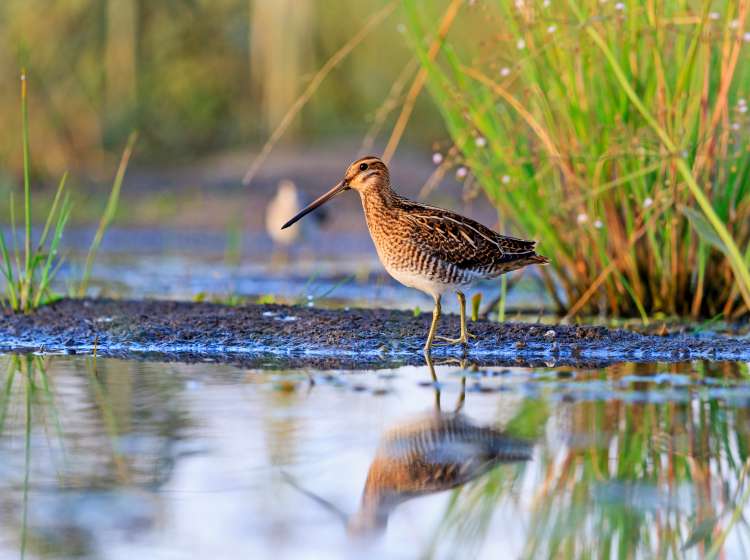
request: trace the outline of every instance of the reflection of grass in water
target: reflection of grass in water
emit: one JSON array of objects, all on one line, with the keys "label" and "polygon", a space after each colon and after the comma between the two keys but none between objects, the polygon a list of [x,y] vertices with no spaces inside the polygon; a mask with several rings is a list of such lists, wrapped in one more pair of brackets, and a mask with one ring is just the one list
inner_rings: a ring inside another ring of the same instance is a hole
[{"label": "reflection of grass in water", "polygon": [[[549,473],[542,483],[535,499],[525,557],[599,555],[615,550],[626,555],[663,555],[669,551],[678,551],[689,541],[691,532],[709,520],[712,527],[717,527],[725,512],[716,507],[714,482],[737,481],[747,455],[731,444],[736,415],[717,403],[695,399],[687,403],[626,405],[622,403],[584,403],[575,406],[573,420],[583,432],[585,439],[602,438],[586,447],[568,449],[561,460],[549,456],[541,458]],[[711,545],[712,531],[707,531],[694,545]],[[691,487],[690,508],[685,507],[683,492],[686,484]]]},{"label": "reflection of grass in water", "polygon": [[33,386],[32,377],[33,373],[31,365],[31,360],[27,358],[26,362],[27,368],[27,377],[25,407],[25,438],[24,471],[23,494],[23,514],[21,544],[21,558],[25,558],[27,538],[28,516],[28,501],[30,472],[31,450],[31,436],[32,422],[31,413],[32,403],[31,399]]},{"label": "reflection of grass in water", "polygon": [[[65,450],[65,437],[55,398],[55,388],[48,372],[48,362],[38,355],[8,355],[5,377],[0,395],[0,437],[11,440],[15,434],[7,432],[10,408],[15,404],[23,403],[24,470],[23,475],[20,526],[20,556],[24,558],[28,550],[41,554],[50,553],[50,544],[44,536],[35,534],[28,526],[28,514],[30,502],[32,451],[32,435],[34,427],[41,424],[44,428],[45,433],[50,434],[47,428],[52,427],[58,445],[62,453],[63,471],[68,472]],[[126,483],[130,480],[128,466],[122,455],[117,450],[116,441],[119,436],[118,423],[114,414],[110,395],[99,379],[96,367],[96,359],[87,361],[90,385],[94,395],[94,401],[101,417],[106,433],[111,444],[111,452],[117,478],[120,483]],[[65,485],[65,475],[61,473],[60,485]]]},{"label": "reflection of grass in water", "polygon": [[51,418],[58,437],[62,440],[62,429],[54,396],[54,387],[51,385],[45,360],[39,356],[28,354],[26,355],[12,355],[8,356],[6,371],[2,395],[0,399],[0,436],[4,436],[9,408],[15,399],[13,391],[18,379],[25,381],[24,389],[26,408],[24,413],[30,417],[31,413],[29,409],[35,405],[41,405],[43,415]]},{"label": "reflection of grass in water", "polygon": [[[4,521],[5,534],[17,547],[16,552],[35,557],[77,557],[91,555],[99,535],[93,533],[97,528],[135,519],[141,522],[149,514],[123,505],[135,499],[149,507],[154,502],[151,491],[170,479],[177,451],[173,446],[177,440],[176,431],[186,425],[186,419],[174,396],[184,385],[168,366],[161,365],[149,370],[157,374],[141,377],[131,374],[141,366],[118,360],[86,359],[79,357],[41,357],[30,355],[7,355],[0,363],[0,454],[6,459],[4,483],[0,492],[0,509],[10,513]],[[95,520],[90,516],[93,512],[101,515]]]},{"label": "reflection of grass in water", "polygon": [[[434,557],[441,546],[441,541],[450,542],[463,557],[475,556],[487,535],[492,516],[499,503],[508,498],[518,484],[528,466],[526,462],[500,465],[485,476],[474,482],[454,490],[443,518],[437,530],[427,557]],[[519,410],[508,423],[505,430],[508,435],[525,439],[531,441],[539,437],[549,416],[548,408],[543,401],[534,401],[526,399],[521,405]]]},{"label": "reflection of grass in water", "polygon": [[90,385],[93,392],[95,403],[100,412],[110,446],[110,451],[115,467],[117,477],[120,483],[125,483],[129,482],[131,478],[128,464],[126,458],[118,449],[117,441],[121,434],[116,416],[114,412],[109,392],[100,380],[97,368],[97,358],[95,356],[87,361],[87,372],[89,376]]},{"label": "reflection of grass in water", "polygon": [[[701,387],[689,389],[689,399],[684,402],[640,402],[606,401],[578,402],[562,406],[551,418],[560,436],[542,442],[534,462],[496,470],[488,477],[455,492],[433,541],[432,552],[450,544],[463,552],[479,549],[485,539],[492,516],[501,504],[514,510],[527,509],[516,516],[526,544],[521,556],[528,558],[629,557],[682,556],[686,554],[719,554],[728,536],[741,545],[750,537],[749,528],[742,515],[750,496],[747,474],[749,462],[747,431],[750,411],[713,398]],[[546,408],[545,400],[528,400],[509,425],[539,433],[550,423],[540,411]],[[699,375],[732,382],[748,374],[746,364],[710,364],[696,367]],[[521,477],[533,477],[535,494],[528,504],[510,503]],[[638,383],[637,389],[644,395],[657,388],[652,384]],[[623,374],[643,372],[636,365]]]},{"label": "reflection of grass in water", "polygon": [[9,402],[10,404],[10,396],[12,391],[16,368],[13,360],[11,359],[8,364],[5,380],[3,387],[2,399],[0,401],[0,435],[3,435],[5,423],[7,417]]},{"label": "reflection of grass in water", "polygon": [[443,518],[435,533],[436,537],[432,539],[430,550],[425,556],[429,558],[436,556],[437,551],[452,546],[454,554],[450,554],[446,557],[475,557],[487,535],[493,514],[500,502],[508,498],[513,489],[517,487],[526,467],[523,463],[508,465],[500,465],[478,481],[454,490]]},{"label": "reflection of grass in water", "polygon": [[33,418],[32,411],[35,404],[46,405],[53,419],[60,441],[62,441],[62,434],[44,361],[41,357],[29,354],[23,356],[13,355],[9,356],[4,388],[0,402],[0,436],[4,436],[9,405],[14,397],[13,390],[17,378],[25,381],[23,389],[24,395],[24,473],[22,487],[22,508],[20,544],[20,558],[25,558],[28,545],[28,515],[30,480],[31,454],[31,438],[33,426]]}]

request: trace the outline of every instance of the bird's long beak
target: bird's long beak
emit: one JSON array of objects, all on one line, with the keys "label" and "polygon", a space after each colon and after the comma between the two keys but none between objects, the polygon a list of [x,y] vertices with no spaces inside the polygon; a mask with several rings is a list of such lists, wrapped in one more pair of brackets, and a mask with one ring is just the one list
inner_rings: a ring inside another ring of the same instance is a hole
[{"label": "bird's long beak", "polygon": [[315,200],[284,224],[281,229],[284,229],[292,225],[309,213],[313,211],[334,197],[348,188],[348,186],[344,179],[327,192]]}]

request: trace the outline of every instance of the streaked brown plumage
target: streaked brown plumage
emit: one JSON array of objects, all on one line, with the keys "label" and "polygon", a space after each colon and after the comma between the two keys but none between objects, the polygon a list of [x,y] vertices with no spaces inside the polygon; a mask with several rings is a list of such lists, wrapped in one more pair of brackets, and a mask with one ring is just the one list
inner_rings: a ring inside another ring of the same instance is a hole
[{"label": "streaked brown plumage", "polygon": [[[465,403],[465,377],[461,377],[460,392],[453,412],[443,412],[441,404],[441,391],[430,354],[425,354],[426,364],[434,381],[435,407],[417,417],[395,424],[383,434],[369,468],[359,508],[354,514],[348,515],[326,499],[302,487],[293,477],[284,472],[287,482],[328,510],[336,514],[345,524],[349,533],[358,536],[376,536],[385,530],[390,516],[399,505],[410,499],[455,488],[478,478],[501,464],[526,461],[532,458],[533,441],[512,436],[490,426],[477,425],[461,412]],[[467,363],[461,363],[462,369],[466,369]]]},{"label": "streaked brown plumage", "polygon": [[379,257],[389,274],[404,285],[418,289],[431,295],[435,301],[432,323],[424,349],[428,352],[434,340],[441,307],[441,295],[450,289],[457,292],[461,309],[461,337],[446,341],[466,344],[470,335],[466,330],[465,315],[465,298],[462,290],[478,280],[489,279],[531,264],[544,264],[550,261],[534,251],[535,242],[503,236],[475,221],[450,211],[409,200],[392,191],[388,167],[378,157],[368,156],[357,160],[350,165],[341,181],[284,225],[288,227],[305,215],[345,190],[356,189],[360,194],[368,227]]},{"label": "streaked brown plumage", "polygon": [[369,469],[360,508],[348,521],[348,529],[354,534],[370,534],[385,530],[389,516],[398,505],[409,499],[455,488],[477,478],[502,463],[529,460],[533,446],[530,442],[511,437],[493,428],[476,425],[462,414],[434,411],[419,419],[402,423],[385,433]]}]

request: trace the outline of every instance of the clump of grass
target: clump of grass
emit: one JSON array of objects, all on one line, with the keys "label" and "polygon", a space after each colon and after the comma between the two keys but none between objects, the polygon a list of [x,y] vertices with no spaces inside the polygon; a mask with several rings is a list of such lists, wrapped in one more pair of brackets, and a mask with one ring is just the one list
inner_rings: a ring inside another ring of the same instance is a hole
[{"label": "clump of grass", "polygon": [[16,229],[15,202],[13,192],[10,193],[10,231],[11,242],[7,244],[4,232],[0,232],[0,253],[2,257],[0,269],[5,280],[5,295],[3,305],[15,311],[26,312],[39,306],[50,298],[50,284],[53,279],[61,261],[57,259],[60,241],[71,211],[69,195],[65,192],[66,174],[61,178],[41,235],[37,243],[33,244],[32,233],[32,202],[30,184],[30,157],[28,123],[28,90],[26,74],[24,70],[21,75],[21,92],[24,216],[23,221],[23,250],[21,250]]},{"label": "clump of grass", "polygon": [[540,252],[552,258],[552,270],[542,270],[549,290],[560,310],[569,314],[602,312],[647,319],[655,313],[700,317],[737,317],[750,312],[750,157],[748,106],[743,96],[750,95],[750,61],[744,44],[750,37],[744,30],[748,7],[743,2],[695,3],[685,0],[663,3],[577,1],[571,2],[486,2],[464,10],[472,36],[449,35],[438,58],[430,58],[427,47],[439,21],[428,4],[406,0],[404,6],[415,50],[428,74],[428,86],[440,109],[457,150],[456,165],[467,165],[497,208],[503,228],[540,239]]},{"label": "clump of grass", "polygon": [[[35,243],[32,231],[32,211],[33,207],[30,182],[30,154],[27,75],[24,69],[21,74],[21,127],[23,162],[23,249],[18,237],[14,195],[11,190],[9,203],[10,241],[6,240],[6,234],[0,230],[0,272],[4,280],[4,292],[0,300],[2,306],[16,312],[28,312],[51,301],[56,297],[51,290],[51,284],[63,261],[59,253],[62,236],[71,214],[72,204],[66,188],[67,173],[63,175],[59,183],[39,238]],[[94,259],[104,234],[115,214],[125,170],[135,142],[135,135],[131,135],[128,145],[124,153],[103,215],[88,254],[84,271],[79,286],[79,295],[85,295]]]}]

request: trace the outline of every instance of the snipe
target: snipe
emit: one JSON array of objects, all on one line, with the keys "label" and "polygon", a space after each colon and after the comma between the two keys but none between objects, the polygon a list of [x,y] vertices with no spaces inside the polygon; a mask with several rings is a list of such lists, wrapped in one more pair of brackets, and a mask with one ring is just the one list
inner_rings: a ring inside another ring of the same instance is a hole
[{"label": "snipe", "polygon": [[397,506],[411,499],[456,488],[476,479],[502,464],[526,461],[532,457],[532,443],[508,435],[489,426],[478,426],[460,412],[444,413],[436,410],[393,427],[383,435],[375,456],[370,465],[358,512],[347,519],[347,527],[350,534],[363,536],[380,534],[386,529],[389,518]]},{"label": "snipe", "polygon": [[368,227],[380,260],[390,275],[403,284],[430,294],[434,300],[433,318],[424,350],[429,352],[435,338],[441,311],[441,297],[447,291],[455,291],[459,300],[461,333],[458,339],[443,339],[451,343],[467,344],[470,335],[466,327],[464,290],[477,280],[493,278],[531,264],[547,264],[549,260],[534,251],[535,242],[503,236],[475,221],[447,210],[412,201],[398,195],[392,190],[387,166],[378,157],[368,156],[357,160],[349,166],[342,180],[283,225],[283,230],[342,192],[354,188],[360,195]]},{"label": "snipe", "polygon": [[389,517],[400,504],[412,499],[456,488],[479,478],[501,465],[531,460],[533,449],[533,441],[519,438],[488,425],[478,425],[462,412],[465,401],[466,376],[461,378],[460,393],[453,412],[447,412],[442,410],[440,390],[432,360],[426,355],[427,365],[434,380],[435,404],[434,408],[408,420],[399,422],[384,433],[369,467],[359,508],[353,515],[349,515],[324,498],[302,487],[291,475],[284,473],[286,481],[301,492],[340,518],[351,536],[364,537],[378,537],[387,529]]}]

